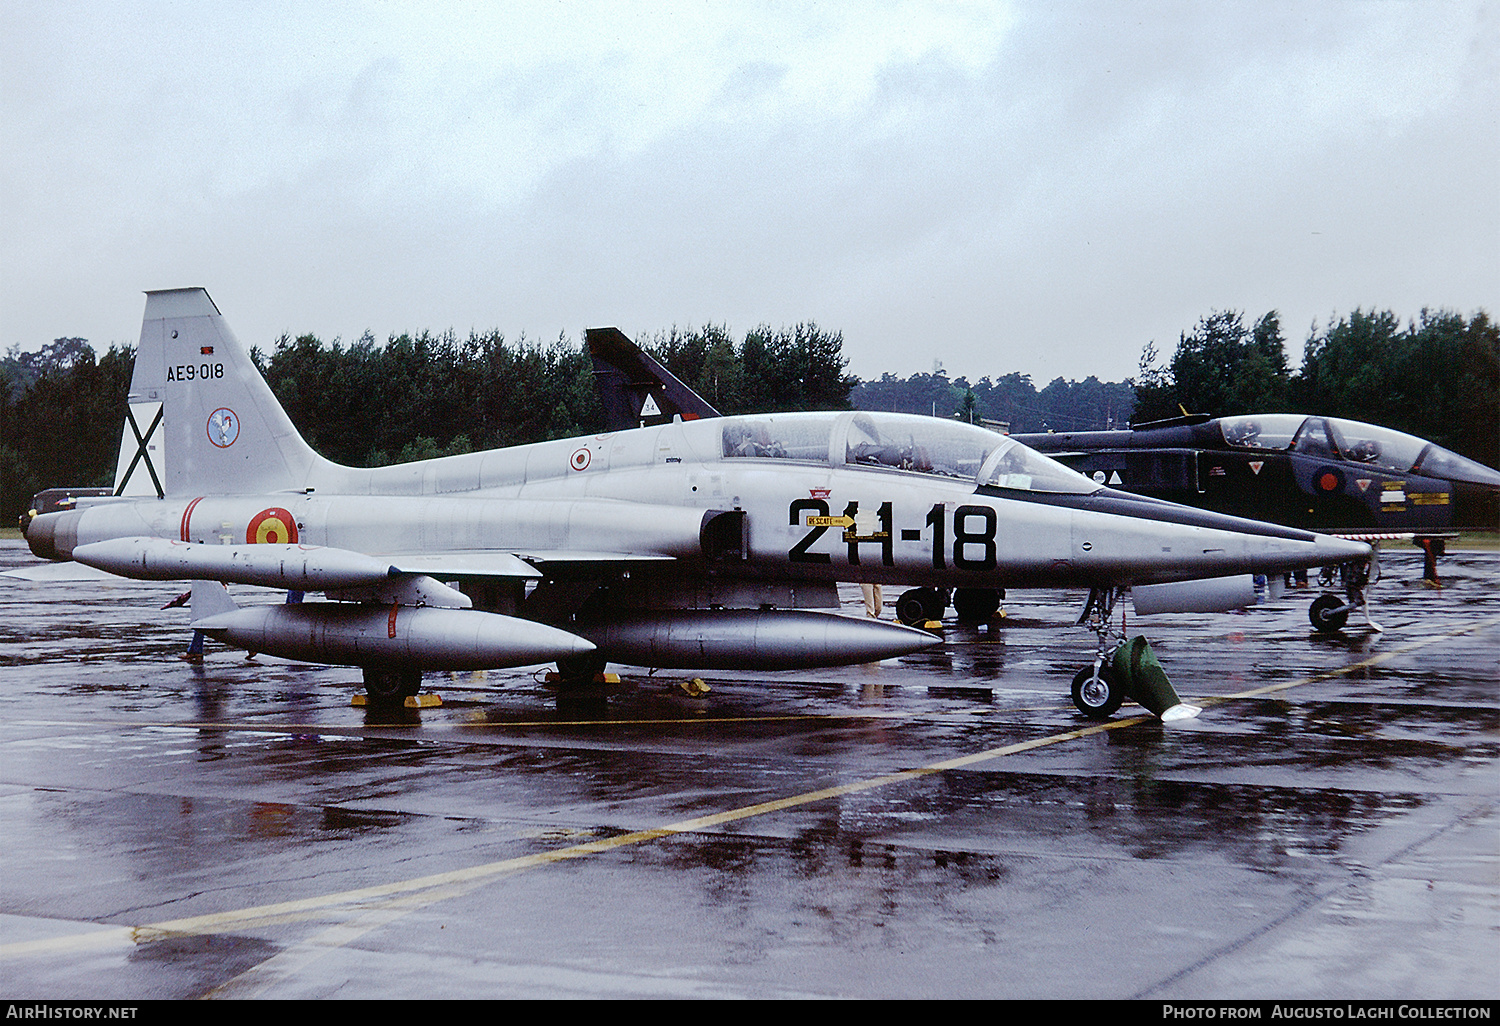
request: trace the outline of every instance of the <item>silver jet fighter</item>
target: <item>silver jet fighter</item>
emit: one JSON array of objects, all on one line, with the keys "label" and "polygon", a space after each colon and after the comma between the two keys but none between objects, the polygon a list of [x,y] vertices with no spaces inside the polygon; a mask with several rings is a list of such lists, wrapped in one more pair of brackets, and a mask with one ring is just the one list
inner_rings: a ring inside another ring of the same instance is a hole
[{"label": "silver jet fighter", "polygon": [[[78,498],[77,508],[32,518],[25,534],[34,553],[136,578],[193,580],[193,627],[232,645],[291,658],[361,666],[372,698],[416,694],[422,671],[556,662],[565,678],[590,679],[607,661],[664,668],[795,668],[880,660],[939,643],[931,634],[896,624],[837,615],[836,582],[915,583],[935,588],[1087,587],[1101,651],[1079,677],[1107,687],[1103,639],[1113,598],[1132,585],[1290,571],[1369,558],[1366,545],[1104,492],[1095,483],[1014,441],[983,429],[924,417],[860,412],[710,417],[372,469],[333,465],[305,444],[204,289],[148,292],[115,496]],[[240,607],[226,594],[224,582],[325,593],[328,601]]]}]

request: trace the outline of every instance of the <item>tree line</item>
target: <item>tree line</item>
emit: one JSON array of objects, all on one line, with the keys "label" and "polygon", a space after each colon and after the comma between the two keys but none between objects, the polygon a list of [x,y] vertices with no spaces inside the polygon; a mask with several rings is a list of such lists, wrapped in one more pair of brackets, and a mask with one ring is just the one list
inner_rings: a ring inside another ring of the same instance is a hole
[{"label": "tree line", "polygon": [[[864,381],[848,374],[842,335],[811,323],[775,329],[762,325],[736,339],[725,326],[665,330],[637,341],[724,414],[846,408],[897,411],[1005,425],[1013,432],[1099,429],[1190,413],[1311,412],[1373,422],[1432,439],[1463,454],[1496,466],[1500,431],[1500,330],[1482,311],[1470,317],[1428,310],[1404,326],[1393,314],[1358,311],[1308,335],[1300,371],[1291,371],[1277,313],[1271,312],[1246,327],[1243,314],[1229,310],[1205,316],[1164,361],[1154,344],[1145,347],[1138,377],[1121,382],[1055,380],[1038,390],[1028,374],[950,378],[938,363],[929,373]],[[351,344],[284,335],[266,351],[251,349],[252,358],[308,442],[324,456],[351,466],[371,466],[598,432],[604,419],[587,350],[562,335],[548,344],[499,334],[422,333],[391,336],[381,345],[369,332]],[[67,337],[28,354],[14,347],[0,360],[0,521],[14,524],[32,494],[46,487],[112,484],[133,358],[131,347],[113,346],[100,356],[82,339]]]},{"label": "tree line", "polygon": [[1173,355],[1163,363],[1155,345],[1146,346],[1135,383],[1137,423],[1179,415],[1183,410],[1221,415],[1286,412],[1314,413],[1374,423],[1420,436],[1493,467],[1500,466],[1500,327],[1482,310],[1468,317],[1449,311],[1423,309],[1418,317],[1403,324],[1391,311],[1358,310],[1309,331],[1299,371],[1290,370],[1278,313],[1272,310],[1247,327],[1240,311],[1215,312],[1181,335]]},{"label": "tree line", "polygon": [[857,382],[849,397],[854,408],[950,417],[1017,433],[1074,430],[1101,430],[1127,424],[1136,403],[1132,382],[1102,382],[1092,375],[1082,381],[1071,381],[1058,377],[1038,391],[1029,375],[1015,372],[992,379],[987,376],[972,384],[964,375],[951,380],[939,364],[931,373],[917,373],[903,379],[886,372],[877,380]]}]

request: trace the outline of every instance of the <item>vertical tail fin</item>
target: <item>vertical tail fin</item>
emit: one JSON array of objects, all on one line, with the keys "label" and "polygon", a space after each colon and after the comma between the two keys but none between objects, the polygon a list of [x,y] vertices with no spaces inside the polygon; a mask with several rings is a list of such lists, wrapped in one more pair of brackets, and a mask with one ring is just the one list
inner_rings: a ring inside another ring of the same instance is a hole
[{"label": "vertical tail fin", "polygon": [[313,471],[326,463],[304,441],[205,290],[196,288],[148,292],[140,342],[136,354],[115,485],[117,495],[185,495],[253,493],[305,487]]},{"label": "vertical tail fin", "polygon": [[686,420],[719,417],[719,412],[635,344],[617,328],[587,328],[586,339],[593,362],[596,382],[605,414],[607,432],[670,422],[677,415]]}]

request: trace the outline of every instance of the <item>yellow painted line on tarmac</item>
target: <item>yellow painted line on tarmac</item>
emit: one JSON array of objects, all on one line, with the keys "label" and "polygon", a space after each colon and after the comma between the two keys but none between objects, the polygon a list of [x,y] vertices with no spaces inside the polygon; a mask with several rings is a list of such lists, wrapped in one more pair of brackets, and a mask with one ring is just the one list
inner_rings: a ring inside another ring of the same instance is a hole
[{"label": "yellow painted line on tarmac", "polygon": [[919,767],[684,820],[653,828],[592,840],[558,849],[410,879],[308,898],[141,925],[89,931],[85,933],[0,945],[0,958],[62,953],[123,943],[145,943],[176,935],[214,934],[278,923],[314,919],[341,907],[368,911],[387,901],[426,892],[412,908],[462,894],[472,886],[497,877],[566,860],[590,856],[668,836],[706,830],[733,822],[878,788],[1142,722],[1155,717],[1140,715],[1012,744]]},{"label": "yellow painted line on tarmac", "polygon": [[1259,687],[1222,696],[1214,696],[1195,699],[1205,706],[1271,694],[1343,676],[1376,666],[1439,642],[1452,639],[1500,624],[1500,615],[1469,626],[1430,636],[1401,647],[1372,656],[1362,661],[1318,673],[1302,679]]},{"label": "yellow painted line on tarmac", "polygon": [[[260,926],[325,918],[338,918],[323,934],[306,943],[325,951],[420,907],[461,895],[495,878],[563,861],[596,855],[670,836],[707,830],[742,820],[885,787],[1154,720],[1153,714],[1142,713],[857,781],[687,819],[657,827],[584,842],[567,847],[404,880],[302,899],[127,927],[105,927],[72,934],[0,945],[0,959],[60,954],[121,945],[147,943],[173,936],[218,934]],[[1468,627],[1433,636],[1359,662],[1292,681],[1231,694],[1194,700],[1215,705],[1287,690],[1356,672],[1434,644],[1500,623],[1499,616]],[[296,958],[312,958],[305,951]],[[599,721],[617,725],[622,721]]]}]

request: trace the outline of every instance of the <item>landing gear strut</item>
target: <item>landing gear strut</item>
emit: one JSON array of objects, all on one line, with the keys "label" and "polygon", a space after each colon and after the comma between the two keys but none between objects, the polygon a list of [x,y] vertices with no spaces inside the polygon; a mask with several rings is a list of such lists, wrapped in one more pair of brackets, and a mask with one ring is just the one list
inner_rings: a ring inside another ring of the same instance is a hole
[{"label": "landing gear strut", "polygon": [[1091,590],[1077,624],[1094,630],[1097,638],[1096,652],[1092,666],[1086,666],[1074,677],[1071,693],[1075,706],[1088,718],[1101,720],[1109,718],[1122,704],[1124,695],[1110,667],[1113,651],[1124,638],[1122,633],[1116,637],[1110,626],[1113,605],[1123,593],[1123,589],[1095,587]]},{"label": "landing gear strut", "polygon": [[[1379,578],[1378,548],[1368,562],[1356,562],[1340,564],[1335,567],[1325,567],[1320,571],[1319,583],[1321,587],[1331,590],[1314,601],[1309,610],[1309,619],[1313,628],[1320,633],[1331,633],[1341,630],[1347,622],[1350,611],[1361,610],[1370,629],[1378,632],[1384,630],[1370,618],[1366,589]],[[1334,588],[1343,590],[1344,598],[1331,592]]]},{"label": "landing gear strut", "polygon": [[1110,625],[1111,612],[1123,588],[1092,588],[1078,623],[1094,630],[1098,639],[1095,657],[1092,664],[1082,668],[1072,680],[1071,697],[1076,707],[1089,719],[1104,720],[1117,711],[1126,697],[1131,698],[1166,722],[1196,717],[1202,709],[1181,702],[1144,635],[1127,640],[1122,632],[1114,632]]}]

